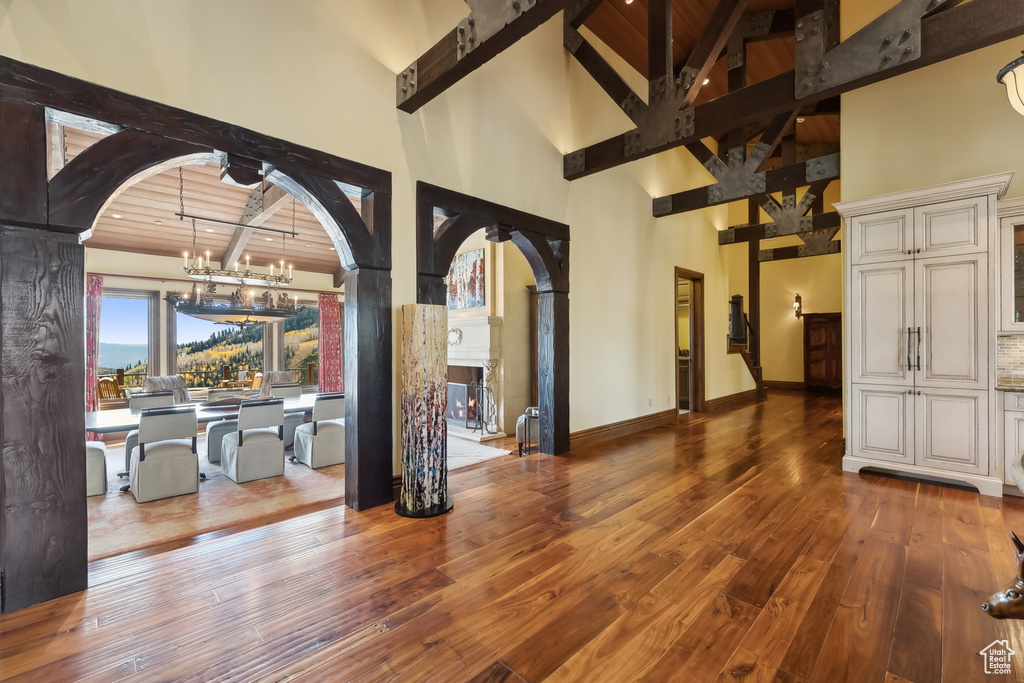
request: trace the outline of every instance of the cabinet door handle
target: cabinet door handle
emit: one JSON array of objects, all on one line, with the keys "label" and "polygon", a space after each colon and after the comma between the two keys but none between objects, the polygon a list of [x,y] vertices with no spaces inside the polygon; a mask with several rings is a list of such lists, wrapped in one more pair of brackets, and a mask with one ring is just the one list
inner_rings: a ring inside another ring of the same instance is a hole
[{"label": "cabinet door handle", "polygon": [[912,360],[912,335],[913,333],[912,328],[908,327],[907,330],[907,362],[906,366],[908,371],[913,369]]},{"label": "cabinet door handle", "polygon": [[919,326],[916,331],[917,339],[916,369],[916,370],[921,371],[921,329]]}]

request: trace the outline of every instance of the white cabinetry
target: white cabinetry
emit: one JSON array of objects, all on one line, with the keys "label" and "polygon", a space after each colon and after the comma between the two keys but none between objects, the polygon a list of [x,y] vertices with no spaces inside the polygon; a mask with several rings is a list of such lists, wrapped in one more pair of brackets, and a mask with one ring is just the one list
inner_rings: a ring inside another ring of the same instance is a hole
[{"label": "white cabinetry", "polygon": [[963,481],[990,495],[1002,495],[1001,462],[992,457],[995,407],[992,388],[994,297],[990,297],[995,266],[987,245],[996,241],[996,199],[1006,189],[1010,173],[836,205],[847,222],[846,277],[846,371],[845,375],[847,451],[843,461],[845,471],[856,471],[868,467]]}]

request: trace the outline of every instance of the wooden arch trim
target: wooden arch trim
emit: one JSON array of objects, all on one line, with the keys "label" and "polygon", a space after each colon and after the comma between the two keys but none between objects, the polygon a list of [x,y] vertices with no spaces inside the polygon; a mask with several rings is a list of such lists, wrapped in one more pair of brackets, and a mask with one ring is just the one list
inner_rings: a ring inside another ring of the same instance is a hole
[{"label": "wooden arch trim", "polygon": [[[0,413],[0,430],[7,438],[0,465],[0,571],[3,575],[0,611],[8,612],[83,589],[87,584],[85,468],[81,455],[84,418],[83,248],[75,234],[88,229],[107,197],[127,179],[165,160],[223,153],[261,160],[269,170],[279,169],[318,201],[351,239],[351,270],[345,271],[345,364],[346,368],[345,503],[359,511],[392,502],[393,413],[392,382],[392,347],[391,260],[391,173],[222,122],[0,56],[0,286],[6,294],[0,314],[0,356],[25,359],[18,364],[17,400],[11,400],[11,382],[0,388],[0,404],[12,409]],[[48,180],[46,157],[46,109],[108,123],[120,130]],[[356,186],[368,198],[358,222],[342,186]],[[44,350],[36,338],[22,332],[26,328],[47,330]],[[54,373],[55,358],[67,366]],[[114,165],[103,166],[102,159],[114,159]]]},{"label": "wooden arch trim", "polygon": [[91,229],[103,206],[125,185],[141,174],[166,162],[191,155],[212,154],[211,148],[170,139],[134,130],[123,130],[99,141],[82,152],[53,177],[49,184],[49,223],[84,231]]},{"label": "wooden arch trim", "polygon": [[[569,450],[569,310],[568,306],[569,226],[555,221],[418,181],[417,186],[417,303],[446,305],[447,288],[443,281],[460,245],[472,234],[482,228],[488,228],[487,239],[491,241],[510,241],[522,251],[532,269],[540,296],[538,304],[538,400],[540,409],[539,438],[541,452],[558,455]],[[434,209],[440,209],[450,216],[436,231],[434,227]]]}]

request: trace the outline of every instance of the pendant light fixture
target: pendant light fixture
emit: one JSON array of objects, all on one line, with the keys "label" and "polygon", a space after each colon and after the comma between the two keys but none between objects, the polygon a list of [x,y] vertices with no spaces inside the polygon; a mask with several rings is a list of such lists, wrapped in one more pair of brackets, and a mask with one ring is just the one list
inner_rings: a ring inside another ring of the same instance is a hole
[{"label": "pendant light fixture", "polygon": [[[192,231],[191,259],[188,250],[184,255],[184,270],[188,276],[201,281],[194,284],[190,292],[169,292],[165,299],[177,312],[216,323],[243,327],[251,324],[272,323],[292,317],[304,308],[298,301],[297,294],[290,299],[279,287],[290,285],[293,271],[290,264],[285,275],[286,235],[296,236],[295,225],[296,201],[292,200],[291,231],[285,231],[230,222],[187,214],[184,207],[183,172],[179,166],[179,211],[176,215],[182,221],[191,219]],[[205,262],[197,244],[196,221],[210,222],[282,234],[282,256],[279,273],[275,273],[273,262],[269,267],[269,274],[253,271],[247,254],[244,272],[237,263],[233,270],[213,268],[208,249]],[[217,284],[232,284],[237,286],[228,296],[217,293]],[[267,289],[258,295],[257,287]],[[259,203],[262,204],[262,183]]]}]

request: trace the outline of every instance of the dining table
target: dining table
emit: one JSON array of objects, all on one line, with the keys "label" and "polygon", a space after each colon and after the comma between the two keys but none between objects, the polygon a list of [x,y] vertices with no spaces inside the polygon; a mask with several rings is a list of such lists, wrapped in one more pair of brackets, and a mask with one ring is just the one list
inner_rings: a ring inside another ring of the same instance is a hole
[{"label": "dining table", "polygon": [[[139,411],[132,411],[127,408],[86,412],[86,430],[96,433],[108,433],[130,431],[139,427]],[[201,424],[228,419],[236,419],[241,399],[250,397],[239,397],[238,401],[220,399],[213,404],[195,403],[197,422]],[[284,399],[284,413],[291,413],[311,411],[317,398],[317,393],[307,393],[297,397]]]}]

